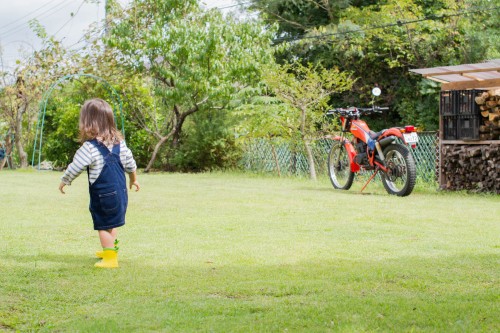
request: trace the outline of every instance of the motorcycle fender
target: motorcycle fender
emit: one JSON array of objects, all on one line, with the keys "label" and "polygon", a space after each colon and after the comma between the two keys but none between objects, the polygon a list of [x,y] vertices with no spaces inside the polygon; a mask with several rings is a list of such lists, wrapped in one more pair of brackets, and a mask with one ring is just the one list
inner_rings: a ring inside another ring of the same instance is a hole
[{"label": "motorcycle fender", "polygon": [[401,132],[398,128],[393,128],[395,127],[391,128],[390,128],[384,131],[382,135],[378,138],[379,141],[384,138],[391,136],[395,136],[399,138],[404,142],[407,143],[404,140],[404,138]]},{"label": "motorcycle fender", "polygon": [[352,172],[357,172],[360,170],[360,166],[356,163],[355,163],[354,159],[357,154],[357,153],[354,147],[350,141],[346,140],[344,141],[344,145],[348,153],[349,158],[350,162],[350,167]]},{"label": "motorcycle fender", "polygon": [[[350,167],[352,172],[357,172],[360,170],[360,166],[356,163],[355,163],[354,159],[357,153],[354,147],[350,141],[344,138],[343,143],[348,153],[348,155],[350,163]],[[341,142],[342,140],[343,139],[339,136],[334,136],[330,138],[332,139]]]}]

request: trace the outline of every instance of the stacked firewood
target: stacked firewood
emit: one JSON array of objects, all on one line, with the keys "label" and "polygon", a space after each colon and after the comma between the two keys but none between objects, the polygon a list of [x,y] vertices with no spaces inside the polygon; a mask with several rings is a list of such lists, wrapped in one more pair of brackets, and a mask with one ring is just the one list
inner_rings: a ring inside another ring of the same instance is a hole
[{"label": "stacked firewood", "polygon": [[483,121],[479,129],[479,140],[500,140],[500,89],[495,90],[485,91],[480,95],[475,98],[476,103],[480,106],[481,113]]},{"label": "stacked firewood", "polygon": [[499,146],[495,144],[487,145],[461,145],[456,144],[452,145],[444,145],[442,148],[442,153],[441,157],[443,162],[442,172],[444,173],[446,182],[446,189],[453,190],[466,190],[476,192],[492,192],[500,195],[500,157]]}]

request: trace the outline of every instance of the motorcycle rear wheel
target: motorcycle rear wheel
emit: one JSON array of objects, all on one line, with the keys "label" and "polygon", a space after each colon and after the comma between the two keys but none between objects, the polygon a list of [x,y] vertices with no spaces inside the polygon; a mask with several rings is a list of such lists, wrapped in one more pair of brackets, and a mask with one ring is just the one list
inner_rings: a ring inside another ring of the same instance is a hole
[{"label": "motorcycle rear wheel", "polygon": [[385,164],[388,169],[387,173],[381,173],[382,182],[386,191],[390,194],[403,197],[410,195],[416,183],[416,168],[414,159],[407,147],[400,144],[391,144],[384,149]]},{"label": "motorcycle rear wheel", "polygon": [[344,190],[348,190],[352,185],[354,178],[354,174],[350,168],[350,163],[348,153],[343,143],[337,141],[333,143],[330,151],[328,159],[328,167],[329,177],[332,184],[334,188]]}]

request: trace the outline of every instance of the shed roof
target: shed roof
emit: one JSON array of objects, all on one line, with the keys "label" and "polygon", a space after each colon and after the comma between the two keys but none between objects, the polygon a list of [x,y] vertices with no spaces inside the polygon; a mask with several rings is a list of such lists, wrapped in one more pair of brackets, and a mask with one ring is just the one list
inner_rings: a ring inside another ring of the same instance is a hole
[{"label": "shed roof", "polygon": [[439,67],[416,69],[410,70],[410,71],[421,75],[426,78],[442,83],[441,88],[443,90],[482,89],[500,88],[500,59],[495,59],[483,63],[467,64],[452,66]]}]

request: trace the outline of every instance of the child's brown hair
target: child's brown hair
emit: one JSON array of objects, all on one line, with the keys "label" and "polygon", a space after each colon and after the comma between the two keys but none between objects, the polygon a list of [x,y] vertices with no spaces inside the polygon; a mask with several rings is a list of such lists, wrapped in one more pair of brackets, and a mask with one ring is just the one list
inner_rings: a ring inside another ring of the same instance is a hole
[{"label": "child's brown hair", "polygon": [[79,131],[80,141],[83,142],[98,138],[103,142],[108,143],[119,143],[123,138],[121,134],[116,127],[113,111],[110,105],[105,101],[99,98],[95,98],[86,101],[82,107],[80,112]]}]

